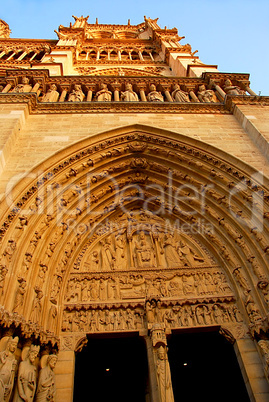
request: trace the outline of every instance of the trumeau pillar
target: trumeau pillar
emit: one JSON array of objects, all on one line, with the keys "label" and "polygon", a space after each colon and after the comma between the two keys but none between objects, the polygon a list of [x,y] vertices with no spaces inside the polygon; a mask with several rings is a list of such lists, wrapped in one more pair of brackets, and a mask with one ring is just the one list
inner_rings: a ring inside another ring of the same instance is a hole
[{"label": "trumeau pillar", "polygon": [[168,359],[167,350],[167,341],[164,326],[165,325],[156,323],[152,325],[150,332],[150,346],[148,340],[146,340],[147,344],[148,362],[149,370],[151,398],[153,402],[174,402],[174,398],[172,386],[170,367]]}]

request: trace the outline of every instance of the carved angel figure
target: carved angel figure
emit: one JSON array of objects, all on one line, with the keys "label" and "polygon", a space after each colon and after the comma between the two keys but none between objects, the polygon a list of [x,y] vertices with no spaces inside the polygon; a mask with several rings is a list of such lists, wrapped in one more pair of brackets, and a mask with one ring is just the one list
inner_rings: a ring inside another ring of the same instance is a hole
[{"label": "carved angel figure", "polygon": [[173,236],[171,233],[167,233],[164,235],[164,239],[163,244],[162,246],[166,261],[167,265],[167,267],[173,267],[179,264],[180,262],[180,258],[178,252],[177,254],[176,245]]},{"label": "carved angel figure", "polygon": [[48,402],[46,401],[55,402],[56,400],[55,398],[56,396],[55,376],[53,371],[56,365],[58,359],[56,355],[52,354],[51,355],[45,356],[46,360],[46,364],[40,371],[37,389],[36,395],[35,402]]},{"label": "carved angel figure", "polygon": [[18,377],[17,382],[17,386],[14,397],[13,402],[33,402],[36,388],[37,376],[37,368],[35,362],[37,356],[39,352],[40,346],[31,345],[26,355],[25,359],[23,359],[19,366]]},{"label": "carved angel figure", "polygon": [[126,269],[127,264],[127,260],[126,251],[127,253],[126,246],[126,240],[124,236],[125,235],[120,235],[115,238],[116,249],[116,256],[115,254],[116,260],[116,265],[118,270],[121,270]]},{"label": "carved angel figure", "polygon": [[10,401],[10,399],[12,392],[14,381],[17,365],[17,361],[14,355],[16,350],[19,339],[18,337],[12,338],[14,337],[8,337],[8,339],[2,338],[1,343],[2,344],[6,342],[5,349],[0,352],[0,401],[6,402]]},{"label": "carved angel figure", "polygon": [[183,257],[191,266],[200,262],[204,262],[204,258],[197,255],[192,248],[191,248],[182,240],[181,239],[179,245],[177,249],[179,255]]}]

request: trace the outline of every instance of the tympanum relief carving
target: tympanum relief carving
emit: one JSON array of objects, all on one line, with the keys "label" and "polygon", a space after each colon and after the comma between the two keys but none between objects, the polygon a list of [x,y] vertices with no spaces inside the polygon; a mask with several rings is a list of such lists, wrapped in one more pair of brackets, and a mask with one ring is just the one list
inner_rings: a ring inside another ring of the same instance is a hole
[{"label": "tympanum relief carving", "polygon": [[125,224],[118,230],[112,230],[112,223],[101,229],[86,245],[76,261],[67,281],[64,297],[64,310],[61,325],[62,332],[86,332],[139,331],[157,324],[170,329],[200,326],[243,325],[243,319],[235,301],[235,296],[227,277],[208,252],[189,235],[181,233],[177,230],[166,230],[160,217],[153,217],[141,209],[137,215],[123,216],[118,220]]}]

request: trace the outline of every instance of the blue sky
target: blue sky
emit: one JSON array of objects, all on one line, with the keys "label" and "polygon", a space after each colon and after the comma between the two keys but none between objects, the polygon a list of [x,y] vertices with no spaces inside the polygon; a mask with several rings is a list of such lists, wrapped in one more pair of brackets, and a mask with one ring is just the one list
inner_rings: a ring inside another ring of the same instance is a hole
[{"label": "blue sky", "polygon": [[57,37],[54,31],[61,24],[67,27],[73,19],[71,15],[82,16],[89,16],[88,23],[94,23],[97,17],[99,23],[126,24],[129,18],[134,25],[143,22],[145,16],[155,18],[159,17],[159,24],[163,29],[165,25],[170,28],[176,27],[180,36],[185,36],[181,44],[189,43],[193,50],[198,50],[197,54],[204,63],[217,65],[220,72],[250,73],[251,88],[258,94],[269,96],[269,0],[263,0],[170,0],[166,1],[152,0],[116,0],[112,1],[106,0],[8,0],[1,0],[0,18],[6,21],[12,30],[11,37],[16,38],[27,38],[56,39]]}]

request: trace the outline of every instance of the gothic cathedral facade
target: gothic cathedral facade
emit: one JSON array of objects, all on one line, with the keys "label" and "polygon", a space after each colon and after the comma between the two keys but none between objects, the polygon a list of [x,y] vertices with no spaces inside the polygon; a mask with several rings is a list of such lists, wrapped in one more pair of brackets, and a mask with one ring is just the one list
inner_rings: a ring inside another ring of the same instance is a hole
[{"label": "gothic cathedral facade", "polygon": [[[158,19],[146,18],[138,25],[110,25],[88,22],[88,17],[75,17],[69,27],[59,26],[56,40],[10,38],[9,25],[0,19],[0,183],[1,193],[0,218],[0,401],[75,401],[75,370],[78,358],[86,348],[94,348],[95,341],[105,342],[110,339],[140,339],[146,346],[147,379],[143,396],[135,400],[151,402],[179,401],[168,348],[170,340],[181,334],[219,334],[231,345],[239,365],[249,401],[268,401],[269,333],[268,309],[269,297],[269,178],[268,152],[269,126],[269,98],[258,96],[251,90],[248,73],[219,73],[217,66],[204,64],[176,29],[159,28]],[[91,401],[91,378],[90,374],[88,396]]]}]

